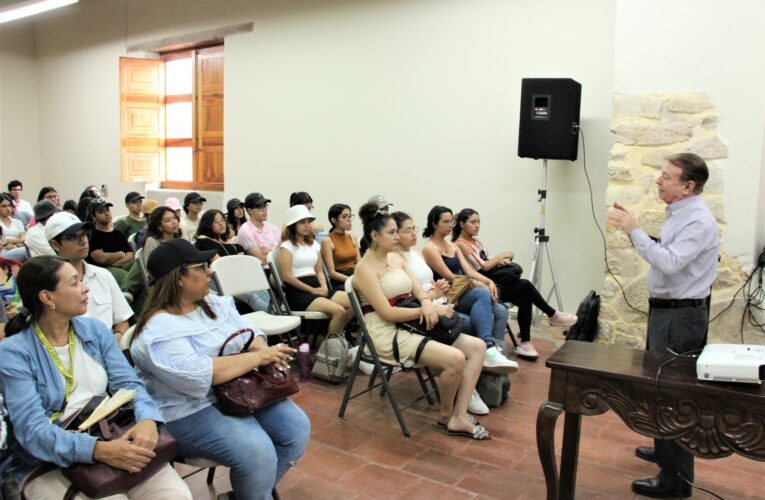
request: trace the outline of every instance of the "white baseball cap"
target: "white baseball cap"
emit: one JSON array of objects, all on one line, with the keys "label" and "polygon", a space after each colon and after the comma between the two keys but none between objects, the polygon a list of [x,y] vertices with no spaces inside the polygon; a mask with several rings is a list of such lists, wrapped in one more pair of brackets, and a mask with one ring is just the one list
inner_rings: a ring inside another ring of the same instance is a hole
[{"label": "white baseball cap", "polygon": [[57,213],[50,217],[45,225],[45,236],[48,241],[52,240],[61,235],[70,234],[74,234],[83,229],[88,230],[93,228],[93,222],[82,222],[76,215],[63,211]]}]

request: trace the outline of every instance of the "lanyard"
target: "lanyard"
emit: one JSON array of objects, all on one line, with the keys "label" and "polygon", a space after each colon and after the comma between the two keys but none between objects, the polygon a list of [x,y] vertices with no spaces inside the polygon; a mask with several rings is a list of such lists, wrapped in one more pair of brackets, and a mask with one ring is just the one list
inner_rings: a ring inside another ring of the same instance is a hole
[{"label": "lanyard", "polygon": [[[68,341],[68,345],[70,364],[68,370],[64,365],[53,347],[45,336],[36,321],[34,327],[36,334],[50,355],[61,374],[65,379],[65,397],[62,409],[66,406],[68,399],[72,392],[72,387],[74,383],[74,332],[72,327],[69,328]],[[52,422],[58,419],[63,413],[63,411],[59,411],[50,416],[50,421]]]}]

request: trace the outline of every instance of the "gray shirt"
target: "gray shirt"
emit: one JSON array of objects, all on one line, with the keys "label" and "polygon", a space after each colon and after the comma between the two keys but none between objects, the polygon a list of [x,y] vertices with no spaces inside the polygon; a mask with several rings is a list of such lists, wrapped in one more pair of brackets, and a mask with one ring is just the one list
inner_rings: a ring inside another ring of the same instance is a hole
[{"label": "gray shirt", "polygon": [[700,196],[696,195],[672,203],[666,207],[667,218],[661,229],[661,242],[654,242],[640,227],[631,232],[631,239],[636,251],[651,265],[648,277],[648,291],[651,298],[672,299],[701,299],[706,298],[717,275],[717,264],[719,253],[719,232],[715,218]]}]

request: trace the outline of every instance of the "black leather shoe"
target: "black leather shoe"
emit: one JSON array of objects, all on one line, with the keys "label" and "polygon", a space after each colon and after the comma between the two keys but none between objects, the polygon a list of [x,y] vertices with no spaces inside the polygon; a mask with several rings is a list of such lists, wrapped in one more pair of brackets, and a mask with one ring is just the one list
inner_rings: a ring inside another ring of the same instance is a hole
[{"label": "black leather shoe", "polygon": [[655,449],[651,447],[640,446],[635,449],[635,454],[637,457],[649,462],[656,463],[657,461]]},{"label": "black leather shoe", "polygon": [[691,485],[675,483],[670,484],[664,481],[658,477],[632,481],[632,491],[641,495],[654,498],[686,498],[691,496]]}]

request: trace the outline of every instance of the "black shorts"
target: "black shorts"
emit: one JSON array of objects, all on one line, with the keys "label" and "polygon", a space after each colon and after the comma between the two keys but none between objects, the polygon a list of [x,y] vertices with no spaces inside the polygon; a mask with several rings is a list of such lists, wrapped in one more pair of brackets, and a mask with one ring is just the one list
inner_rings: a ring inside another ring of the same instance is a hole
[{"label": "black shorts", "polygon": [[[315,300],[322,297],[318,295],[300,290],[294,287],[289,284],[285,283],[285,293],[290,309],[297,311],[303,311],[307,310],[310,304]],[[320,287],[320,283],[318,279],[315,275],[296,278],[306,285],[316,288]],[[330,289],[328,295],[323,298],[331,299],[334,294],[338,291]]]}]

